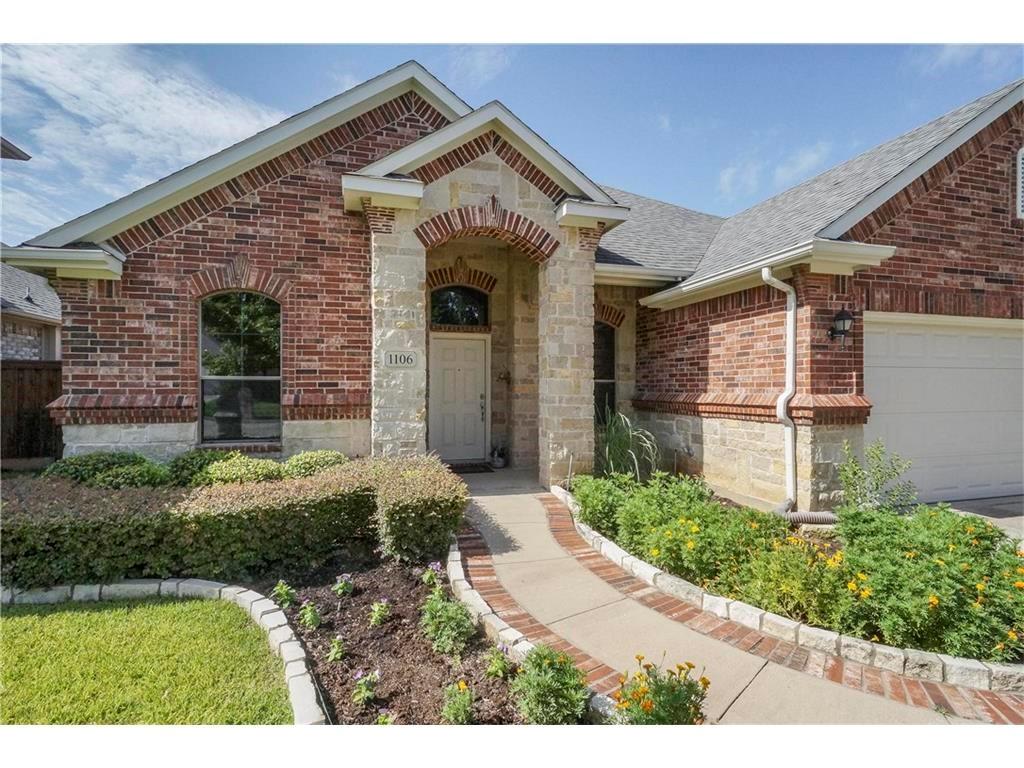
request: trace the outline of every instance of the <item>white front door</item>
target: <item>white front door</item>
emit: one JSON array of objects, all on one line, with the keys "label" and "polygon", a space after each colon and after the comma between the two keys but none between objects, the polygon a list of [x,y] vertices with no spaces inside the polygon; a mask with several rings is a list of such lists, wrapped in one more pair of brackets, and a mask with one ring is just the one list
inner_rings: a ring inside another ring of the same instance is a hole
[{"label": "white front door", "polygon": [[429,447],[447,461],[473,461],[486,459],[489,422],[487,336],[475,334],[431,335],[429,351],[430,373],[429,419]]}]

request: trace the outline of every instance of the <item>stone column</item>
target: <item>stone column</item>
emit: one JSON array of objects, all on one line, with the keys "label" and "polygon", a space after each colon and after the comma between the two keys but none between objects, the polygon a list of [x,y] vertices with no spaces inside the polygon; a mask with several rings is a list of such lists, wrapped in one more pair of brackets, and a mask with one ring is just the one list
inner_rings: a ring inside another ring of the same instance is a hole
[{"label": "stone column", "polygon": [[538,332],[539,338],[539,474],[541,483],[546,486],[562,481],[567,476],[571,456],[574,471],[588,471],[593,465],[594,443],[593,340],[595,250],[601,234],[600,230],[571,227],[562,227],[562,244],[539,268]]},{"label": "stone column", "polygon": [[371,230],[371,300],[373,324],[372,344],[371,447],[373,455],[404,455],[425,453],[426,449],[426,402],[427,380],[426,323],[426,263],[425,248],[414,235],[415,211],[377,208],[364,204],[364,211]]}]

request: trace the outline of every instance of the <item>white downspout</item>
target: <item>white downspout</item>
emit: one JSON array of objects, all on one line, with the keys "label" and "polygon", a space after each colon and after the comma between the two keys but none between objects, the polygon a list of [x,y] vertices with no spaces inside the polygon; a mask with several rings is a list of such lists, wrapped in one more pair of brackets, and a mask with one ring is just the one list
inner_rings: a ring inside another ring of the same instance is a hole
[{"label": "white downspout", "polygon": [[785,387],[776,403],[776,415],[784,427],[784,436],[786,499],[776,508],[776,512],[785,515],[796,507],[796,439],[795,426],[788,412],[789,403],[795,393],[796,385],[796,291],[792,286],[780,280],[773,275],[771,267],[763,267],[761,273],[762,281],[786,294],[785,341]]}]

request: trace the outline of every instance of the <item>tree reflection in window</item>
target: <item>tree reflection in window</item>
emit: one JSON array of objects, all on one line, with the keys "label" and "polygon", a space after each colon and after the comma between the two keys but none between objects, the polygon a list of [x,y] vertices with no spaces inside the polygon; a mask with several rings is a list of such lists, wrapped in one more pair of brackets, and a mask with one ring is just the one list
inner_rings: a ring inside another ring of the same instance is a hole
[{"label": "tree reflection in window", "polygon": [[436,289],[431,294],[431,323],[437,325],[462,326],[488,326],[488,296],[484,292],[464,286],[452,286]]},{"label": "tree reflection in window", "polygon": [[201,305],[201,376],[203,407],[202,433],[204,441],[279,439],[281,433],[280,418],[280,304],[266,296],[249,292],[221,293],[204,299]]}]

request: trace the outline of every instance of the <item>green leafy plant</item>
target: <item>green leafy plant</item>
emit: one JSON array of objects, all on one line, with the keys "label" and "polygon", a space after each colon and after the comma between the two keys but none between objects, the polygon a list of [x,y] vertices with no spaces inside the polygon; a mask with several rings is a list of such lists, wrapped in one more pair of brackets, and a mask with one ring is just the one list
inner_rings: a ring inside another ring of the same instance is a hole
[{"label": "green leafy plant", "polygon": [[326,661],[333,663],[337,662],[343,659],[346,652],[343,640],[343,638],[339,635],[331,639]]},{"label": "green leafy plant", "polygon": [[514,667],[507,655],[507,649],[503,644],[490,648],[486,657],[487,665],[485,671],[486,676],[499,679],[507,679],[512,672]]},{"label": "green leafy plant", "polygon": [[639,555],[649,549],[647,539],[652,527],[668,524],[708,504],[713,494],[701,478],[686,476],[674,476],[661,472],[655,472],[648,482],[628,490],[626,500],[619,506],[616,521],[618,532],[617,541],[629,551]]},{"label": "green leafy plant", "polygon": [[392,725],[396,722],[396,717],[393,713],[387,712],[382,710],[379,714],[375,723],[377,725]]},{"label": "green leafy plant", "polygon": [[334,595],[340,599],[352,595],[355,587],[354,580],[350,573],[337,575],[335,584],[331,586],[331,590]]},{"label": "green leafy plant", "polygon": [[864,464],[858,461],[848,441],[844,443],[845,460],[838,470],[844,496],[844,507],[849,507],[905,512],[911,510],[916,503],[916,489],[912,483],[901,479],[912,464],[895,453],[889,454],[879,439],[864,448]]},{"label": "green leafy plant", "polygon": [[296,602],[298,593],[283,580],[279,580],[271,592],[272,599],[282,608],[287,608]]},{"label": "green leafy plant", "polygon": [[305,601],[300,608],[298,614],[298,621],[300,626],[313,630],[317,629],[323,621],[316,605],[310,601]]},{"label": "green leafy plant", "polygon": [[371,604],[369,624],[372,628],[382,625],[391,616],[392,610],[389,600],[385,597]]},{"label": "green leafy plant", "polygon": [[426,568],[422,574],[421,579],[424,584],[430,587],[435,588],[439,587],[441,583],[443,570],[440,561],[434,561]]},{"label": "green leafy plant", "polygon": [[238,454],[223,460],[209,464],[192,477],[191,485],[196,486],[236,483],[254,483],[278,480],[284,478],[284,470],[282,465],[270,459],[260,459]]},{"label": "green leafy plant", "polygon": [[141,454],[126,452],[95,452],[62,458],[51,464],[42,472],[42,477],[53,478],[64,478],[82,483],[88,483],[98,476],[115,468],[148,463],[148,459]]},{"label": "green leafy plant", "polygon": [[380,673],[378,669],[368,674],[364,674],[363,670],[358,670],[354,676],[354,688],[351,701],[361,707],[365,707],[374,700],[376,693],[376,688],[380,680]]},{"label": "green leafy plant", "polygon": [[471,614],[462,603],[447,599],[441,587],[436,587],[428,597],[421,608],[421,627],[426,637],[431,641],[433,649],[437,652],[452,656],[459,656],[475,634],[475,628]]},{"label": "green leafy plant", "polygon": [[441,712],[441,718],[442,722],[455,725],[462,725],[471,724],[473,720],[472,712],[474,697],[472,689],[461,679],[458,683],[447,686],[444,690],[444,701]]},{"label": "green leafy plant", "polygon": [[348,460],[346,456],[340,452],[332,450],[314,450],[301,452],[290,457],[283,463],[283,472],[286,477],[308,477],[330,468],[344,463]]},{"label": "green leafy plant", "polygon": [[192,449],[175,457],[168,465],[172,483],[179,486],[191,486],[196,475],[208,466],[214,463],[243,455],[236,451],[227,451],[212,449]]},{"label": "green leafy plant", "polygon": [[545,646],[536,646],[526,657],[509,688],[526,723],[551,725],[572,724],[580,721],[585,712],[590,693],[584,675],[567,655]]},{"label": "green leafy plant", "polygon": [[165,466],[147,461],[115,467],[100,473],[89,480],[88,484],[94,487],[110,489],[152,487],[161,487],[171,484],[171,474]]},{"label": "green leafy plant", "polygon": [[637,483],[632,475],[612,473],[604,477],[598,477],[587,475],[578,475],[573,478],[571,491],[578,504],[580,521],[608,538],[615,538],[618,533],[617,517],[619,509],[636,489]]},{"label": "green leafy plant", "polygon": [[606,409],[604,423],[595,427],[595,469],[598,475],[621,474],[633,475],[640,482],[658,468],[659,451],[656,439],[649,431],[635,424],[625,414]]},{"label": "green leafy plant", "polygon": [[691,678],[692,663],[677,664],[675,669],[663,669],[658,665],[644,662],[644,656],[637,654],[638,669],[630,676],[623,675],[620,679],[620,689],[612,694],[616,702],[616,711],[612,721],[621,724],[644,725],[689,725],[704,722],[703,707],[710,681],[704,675],[695,680]]}]

